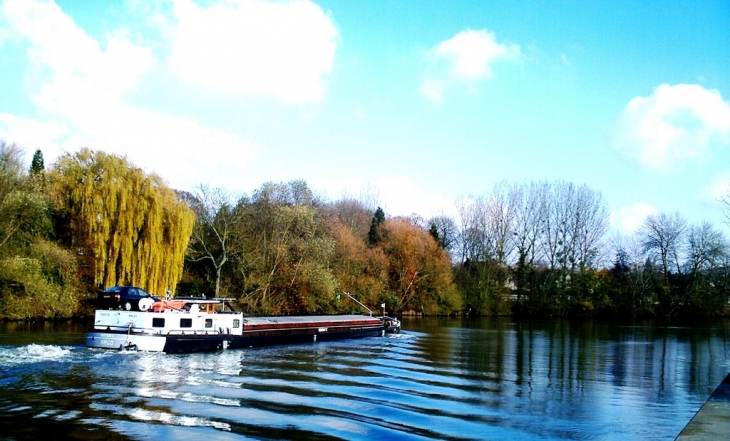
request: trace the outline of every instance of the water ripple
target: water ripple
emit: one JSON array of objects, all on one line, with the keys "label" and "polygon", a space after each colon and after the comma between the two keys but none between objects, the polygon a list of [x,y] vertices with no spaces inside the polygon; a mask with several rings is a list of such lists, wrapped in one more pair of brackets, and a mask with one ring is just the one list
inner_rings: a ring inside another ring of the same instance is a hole
[{"label": "water ripple", "polygon": [[207,441],[252,439],[351,440],[465,440],[470,439],[573,440],[671,439],[678,433],[729,368],[722,339],[665,338],[658,342],[653,334],[645,336],[628,327],[616,336],[597,338],[554,332],[551,327],[536,330],[512,325],[480,330],[472,322],[469,327],[434,326],[392,337],[179,355],[88,350],[80,345],[44,345],[0,346],[0,433],[14,439],[28,439],[36,426],[62,438],[127,439],[145,440],[203,438]]}]

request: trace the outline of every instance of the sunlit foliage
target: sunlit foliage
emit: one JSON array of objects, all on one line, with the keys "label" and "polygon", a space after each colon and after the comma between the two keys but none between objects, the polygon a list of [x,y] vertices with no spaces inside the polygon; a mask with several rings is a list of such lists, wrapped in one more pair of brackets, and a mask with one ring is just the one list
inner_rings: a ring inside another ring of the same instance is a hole
[{"label": "sunlit foliage", "polygon": [[448,255],[427,231],[406,219],[396,218],[385,220],[381,225],[381,238],[380,245],[387,259],[388,271],[388,284],[398,312],[411,311],[427,314],[449,313],[460,310],[461,302],[457,295],[451,272],[451,263]]},{"label": "sunlit foliage", "polygon": [[[259,314],[296,314],[362,312],[362,307],[340,292],[347,292],[377,312],[383,302],[391,313],[406,311],[429,314],[457,312],[461,304],[452,280],[449,256],[426,230],[405,219],[387,220],[382,209],[370,210],[356,200],[348,199],[329,204],[322,203],[301,180],[287,183],[266,183],[250,197],[241,197],[236,207],[220,203],[217,212],[207,214],[210,219],[226,219],[226,223],[198,222],[200,240],[191,243],[192,255],[203,255],[201,243],[207,240],[215,246],[218,262],[222,262],[221,239],[225,230],[227,266],[214,266],[214,259],[188,260],[186,288],[192,286],[195,279],[206,280],[209,288],[213,288],[213,279],[220,281],[220,294],[235,296],[247,312]],[[377,243],[371,243],[372,219],[376,219]],[[215,269],[222,270],[219,277],[207,277]]]},{"label": "sunlit foliage", "polygon": [[0,139],[0,318],[18,319],[68,317],[78,313],[84,296],[80,292],[76,276],[77,265],[73,255],[49,239],[53,236],[53,226],[46,195],[36,180],[25,172],[22,150],[14,144],[8,144]]},{"label": "sunlit foliage", "polygon": [[692,226],[681,215],[661,213],[649,216],[634,236],[607,244],[608,210],[600,194],[585,186],[566,182],[498,183],[488,195],[459,201],[457,220],[444,215],[425,220],[416,214],[407,218],[388,218],[375,199],[364,201],[348,197],[330,203],[319,198],[303,180],[264,184],[250,196],[231,196],[227,191],[200,186],[198,193],[174,192],[160,177],[146,173],[125,158],[87,149],[63,156],[46,171],[41,150],[35,152],[30,168],[24,162],[24,150],[0,140],[0,319],[62,318],[92,312],[95,289],[121,284],[139,285],[156,294],[177,289],[179,294],[235,297],[244,311],[255,314],[318,314],[362,312],[362,306],[340,293],[347,292],[377,312],[384,303],[389,313],[563,316],[661,317],[730,315],[730,246],[722,233],[707,222]]},{"label": "sunlit foliage", "polygon": [[52,318],[71,317],[78,314],[82,304],[83,296],[79,294],[78,284],[76,280],[76,262],[72,254],[52,243],[39,241],[31,245],[27,256],[15,256],[0,260],[0,308],[3,317],[11,319]]},{"label": "sunlit foliage", "polygon": [[57,208],[68,224],[70,244],[80,254],[90,253],[93,257],[93,284],[98,287],[128,284],[141,286],[154,293],[163,293],[168,289],[174,289],[181,276],[183,260],[195,219],[194,214],[158,176],[148,174],[128,162],[127,158],[84,149],[74,154],[67,154],[60,158],[49,176],[56,199]]},{"label": "sunlit foliage", "polygon": [[[375,307],[385,301],[389,309],[394,306],[387,282],[388,267],[386,257],[380,247],[372,248],[368,246],[367,236],[370,220],[373,215],[373,211],[368,211],[365,207],[350,200],[347,204],[336,203],[329,207],[328,211],[327,226],[328,234],[333,237],[335,244],[334,255],[332,261],[332,270],[334,275],[339,282],[340,289],[351,294],[364,304]],[[348,312],[362,312],[362,308],[346,296],[341,298],[338,307]]]},{"label": "sunlit foliage", "polygon": [[[242,204],[238,208],[244,212],[244,222],[240,225],[239,244],[241,255],[237,271],[243,283],[243,303],[254,311],[273,313],[317,313],[330,312],[338,287],[337,281],[333,276],[330,265],[335,247],[334,240],[325,232],[322,220],[308,198],[283,198],[281,194],[273,195],[267,191],[255,193],[252,201]],[[300,195],[308,193],[299,187]],[[265,185],[264,190],[272,188]]]}]

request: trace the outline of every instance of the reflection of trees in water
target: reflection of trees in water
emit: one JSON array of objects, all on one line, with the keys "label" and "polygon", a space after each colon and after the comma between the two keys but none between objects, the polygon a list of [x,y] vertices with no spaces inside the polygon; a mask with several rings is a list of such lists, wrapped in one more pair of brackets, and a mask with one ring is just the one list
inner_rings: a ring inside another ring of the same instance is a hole
[{"label": "reflection of trees in water", "polygon": [[727,344],[725,340],[730,324],[720,321],[688,326],[667,326],[650,320],[624,324],[614,322],[554,320],[513,321],[510,317],[459,321],[462,328],[443,327],[433,331],[422,347],[429,357],[442,362],[450,359],[453,367],[460,369],[459,376],[466,379],[482,390],[485,401],[498,407],[520,409],[529,407],[531,412],[560,415],[565,418],[600,418],[592,414],[603,407],[595,405],[602,401],[625,402],[626,406],[641,408],[641,402],[651,406],[687,399],[687,395],[696,395],[700,401],[705,399],[726,374],[723,364]]},{"label": "reflection of trees in water", "polygon": [[24,345],[33,343],[40,344],[74,345],[84,343],[84,334],[90,325],[86,321],[70,320],[50,321],[42,320],[40,321],[10,321],[6,322],[0,321],[0,344]]}]

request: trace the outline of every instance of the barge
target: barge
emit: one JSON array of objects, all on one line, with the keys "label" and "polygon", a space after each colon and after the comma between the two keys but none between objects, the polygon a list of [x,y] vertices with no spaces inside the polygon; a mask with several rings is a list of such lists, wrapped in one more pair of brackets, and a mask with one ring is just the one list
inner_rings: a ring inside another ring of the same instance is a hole
[{"label": "barge", "polygon": [[401,325],[399,320],[387,316],[345,315],[261,317],[247,317],[231,308],[232,299],[174,298],[156,302],[146,310],[135,311],[119,310],[96,310],[93,324],[86,337],[86,346],[91,348],[174,353],[181,353],[235,349],[257,346],[367,337],[384,336],[389,333],[399,333]]}]

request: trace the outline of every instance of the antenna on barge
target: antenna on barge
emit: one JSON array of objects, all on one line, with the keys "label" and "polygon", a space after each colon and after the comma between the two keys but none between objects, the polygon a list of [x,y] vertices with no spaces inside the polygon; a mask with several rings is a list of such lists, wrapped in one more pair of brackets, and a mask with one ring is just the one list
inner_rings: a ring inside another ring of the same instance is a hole
[{"label": "antenna on barge", "polygon": [[350,293],[346,292],[343,291],[343,294],[347,296],[364,308],[368,311],[370,316],[372,317],[373,312],[366,306],[351,295]]}]

